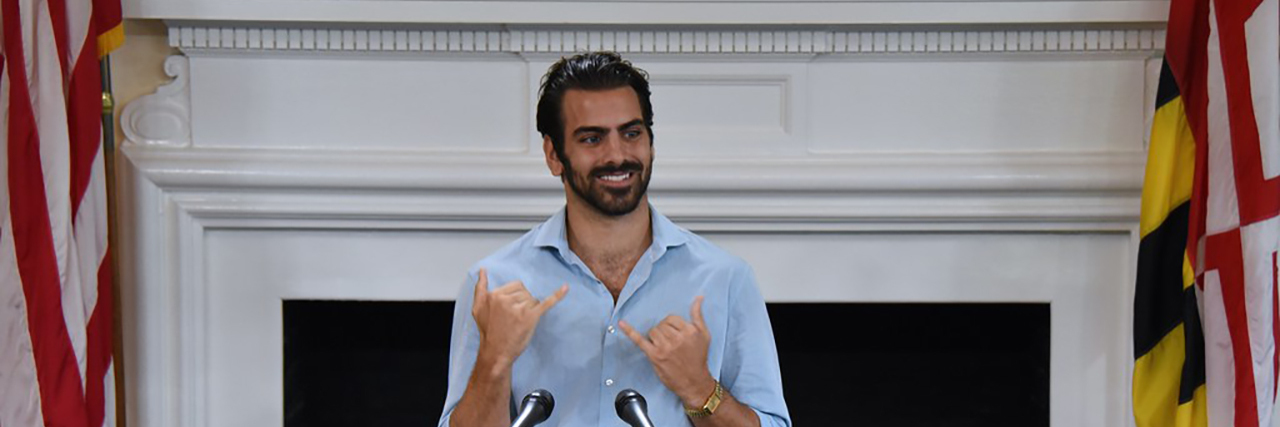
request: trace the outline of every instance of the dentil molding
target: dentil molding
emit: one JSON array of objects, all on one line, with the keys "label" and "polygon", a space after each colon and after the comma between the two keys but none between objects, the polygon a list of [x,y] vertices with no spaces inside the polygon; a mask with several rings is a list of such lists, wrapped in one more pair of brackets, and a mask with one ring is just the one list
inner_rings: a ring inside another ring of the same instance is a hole
[{"label": "dentil molding", "polygon": [[170,23],[168,37],[171,46],[190,52],[411,52],[562,53],[595,50],[609,50],[624,53],[752,55],[757,54],[900,54],[1104,52],[1150,53],[1163,49],[1165,30],[1146,24],[1115,27],[1078,26],[1074,28],[1031,26],[992,29],[916,28],[907,29],[829,30],[790,29],[776,30],[728,30],[712,27],[653,30],[623,28],[618,30],[578,29],[499,30],[495,29],[400,29],[247,25],[222,26],[205,23]]}]

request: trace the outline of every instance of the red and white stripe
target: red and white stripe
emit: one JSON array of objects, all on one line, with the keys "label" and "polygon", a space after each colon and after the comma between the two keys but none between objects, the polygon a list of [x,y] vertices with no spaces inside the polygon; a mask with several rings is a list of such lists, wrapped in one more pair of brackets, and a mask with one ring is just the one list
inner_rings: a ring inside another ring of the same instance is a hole
[{"label": "red and white stripe", "polygon": [[1180,59],[1179,83],[1187,100],[1189,119],[1202,149],[1198,154],[1197,181],[1193,204],[1192,236],[1197,238],[1192,249],[1201,288],[1206,357],[1206,379],[1209,426],[1270,427],[1276,399],[1280,358],[1276,345],[1280,338],[1280,293],[1278,288],[1280,239],[1280,15],[1279,0],[1180,0],[1173,2],[1170,25],[1182,35],[1169,46],[1186,55]]},{"label": "red and white stripe", "polygon": [[114,426],[113,321],[107,231],[107,199],[100,116],[101,98],[97,37],[104,29],[95,28],[92,0],[0,0],[0,26],[3,36],[0,45],[0,104],[5,116],[0,128],[0,243],[0,426]]}]

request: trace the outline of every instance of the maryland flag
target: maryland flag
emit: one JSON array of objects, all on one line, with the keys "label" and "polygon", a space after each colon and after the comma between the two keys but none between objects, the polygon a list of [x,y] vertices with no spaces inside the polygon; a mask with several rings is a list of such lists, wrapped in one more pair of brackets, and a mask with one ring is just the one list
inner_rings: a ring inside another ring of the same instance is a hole
[{"label": "maryland flag", "polygon": [[116,425],[113,348],[113,311],[111,269],[108,253],[107,202],[102,121],[103,102],[99,58],[123,43],[120,0],[0,0],[0,106],[4,115],[0,127],[0,427],[92,427]]},{"label": "maryland flag", "polygon": [[1280,246],[1280,77],[1280,0],[1172,0],[1163,70],[1158,93],[1142,201],[1141,237],[1135,300],[1134,346],[1136,355],[1133,393],[1135,418],[1139,427],[1192,426],[1271,426],[1280,360],[1275,347],[1280,336],[1280,298],[1277,294],[1277,250]]}]

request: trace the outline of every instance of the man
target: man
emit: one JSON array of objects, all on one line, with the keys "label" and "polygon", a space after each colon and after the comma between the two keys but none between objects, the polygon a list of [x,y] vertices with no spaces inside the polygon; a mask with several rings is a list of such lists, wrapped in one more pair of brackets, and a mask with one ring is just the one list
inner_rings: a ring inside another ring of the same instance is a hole
[{"label": "man", "polygon": [[441,427],[509,427],[513,403],[534,389],[546,389],[555,396],[556,406],[545,426],[624,426],[613,409],[616,393],[631,387],[646,397],[654,426],[790,426],[770,323],[752,272],[744,262],[674,224],[650,208],[646,192],[653,166],[652,109],[646,74],[613,53],[586,53],[563,59],[552,66],[543,81],[537,115],[547,166],[565,185],[566,207],[547,221],[475,266],[457,300],[451,344],[449,389]]}]

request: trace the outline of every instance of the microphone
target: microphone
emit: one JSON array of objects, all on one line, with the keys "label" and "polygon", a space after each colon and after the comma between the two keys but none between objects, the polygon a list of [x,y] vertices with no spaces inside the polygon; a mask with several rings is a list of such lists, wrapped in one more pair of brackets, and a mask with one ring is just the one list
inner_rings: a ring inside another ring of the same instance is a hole
[{"label": "microphone", "polygon": [[531,427],[546,421],[554,409],[554,399],[549,391],[543,389],[539,389],[530,393],[523,398],[522,404],[520,412],[513,423],[511,427]]},{"label": "microphone", "polygon": [[632,427],[654,427],[647,414],[647,404],[642,395],[633,389],[626,389],[619,393],[615,401],[615,408],[618,415],[622,420]]}]

